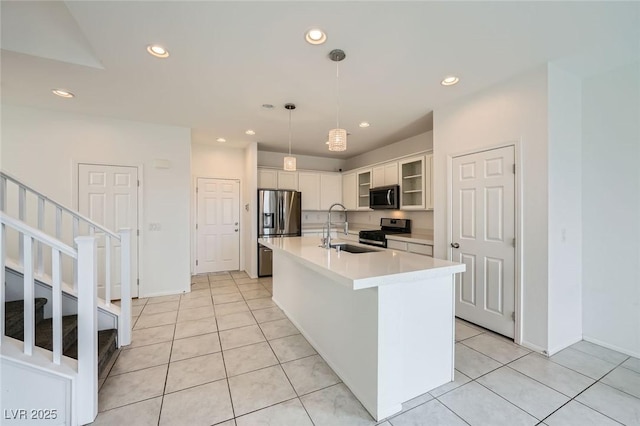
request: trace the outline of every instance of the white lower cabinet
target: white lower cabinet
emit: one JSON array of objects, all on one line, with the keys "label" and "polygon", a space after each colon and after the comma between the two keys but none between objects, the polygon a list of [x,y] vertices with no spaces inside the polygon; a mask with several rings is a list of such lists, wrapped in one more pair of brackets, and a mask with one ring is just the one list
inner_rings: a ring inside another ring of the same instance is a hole
[{"label": "white lower cabinet", "polygon": [[433,256],[433,246],[431,245],[415,243],[401,241],[391,240],[387,240],[387,248],[409,252],[429,256]]}]

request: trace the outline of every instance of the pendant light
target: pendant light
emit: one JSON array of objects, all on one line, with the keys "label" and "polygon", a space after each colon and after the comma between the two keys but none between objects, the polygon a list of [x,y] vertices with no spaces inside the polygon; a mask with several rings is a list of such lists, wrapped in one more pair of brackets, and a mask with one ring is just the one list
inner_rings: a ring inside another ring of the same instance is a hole
[{"label": "pendant light", "polygon": [[345,52],[339,49],[334,49],[329,54],[329,58],[336,63],[336,128],[329,131],[329,137],[328,139],[330,151],[345,151],[347,148],[347,133],[345,129],[340,128],[339,123],[339,62],[346,58]]},{"label": "pendant light", "polygon": [[284,171],[296,171],[296,158],[291,155],[291,141],[292,137],[291,126],[291,112],[296,108],[295,104],[291,103],[287,103],[284,107],[289,111],[289,155],[284,157]]}]

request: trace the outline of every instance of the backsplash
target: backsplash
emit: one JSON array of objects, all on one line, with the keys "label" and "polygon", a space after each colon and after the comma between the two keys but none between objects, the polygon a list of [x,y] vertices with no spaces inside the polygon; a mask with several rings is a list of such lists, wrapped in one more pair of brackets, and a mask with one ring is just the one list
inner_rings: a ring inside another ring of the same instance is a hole
[{"label": "backsplash", "polygon": [[[361,225],[371,225],[372,230],[379,227],[381,218],[387,217],[409,219],[412,221],[412,229],[429,230],[433,231],[433,211],[412,211],[390,210],[376,210],[372,211],[347,211],[347,218],[350,223]],[[302,211],[302,225],[324,223],[327,221],[327,211]],[[337,210],[332,213],[332,221],[344,221],[344,212]]]},{"label": "backsplash", "polygon": [[372,225],[372,229],[374,229],[380,225],[380,219],[385,217],[405,219],[409,219],[412,221],[411,225],[413,230],[433,230],[433,211],[414,211],[392,210],[376,210],[372,211],[348,211],[348,221],[352,223]]}]

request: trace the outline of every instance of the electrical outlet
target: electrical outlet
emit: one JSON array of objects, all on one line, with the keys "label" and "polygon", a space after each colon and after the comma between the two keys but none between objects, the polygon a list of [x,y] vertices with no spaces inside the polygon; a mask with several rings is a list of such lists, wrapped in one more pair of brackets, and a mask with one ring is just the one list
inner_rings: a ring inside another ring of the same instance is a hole
[{"label": "electrical outlet", "polygon": [[150,223],[149,226],[149,231],[160,231],[161,229],[161,224],[159,223]]},{"label": "electrical outlet", "polygon": [[305,220],[308,220],[308,214],[305,214]]}]

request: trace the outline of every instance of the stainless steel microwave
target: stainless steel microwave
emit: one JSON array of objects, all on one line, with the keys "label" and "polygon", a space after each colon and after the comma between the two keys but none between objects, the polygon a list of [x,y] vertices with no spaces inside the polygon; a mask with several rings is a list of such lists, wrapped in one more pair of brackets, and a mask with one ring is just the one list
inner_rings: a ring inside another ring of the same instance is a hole
[{"label": "stainless steel microwave", "polygon": [[369,207],[372,209],[399,209],[399,185],[392,185],[383,187],[371,188],[369,192]]}]

